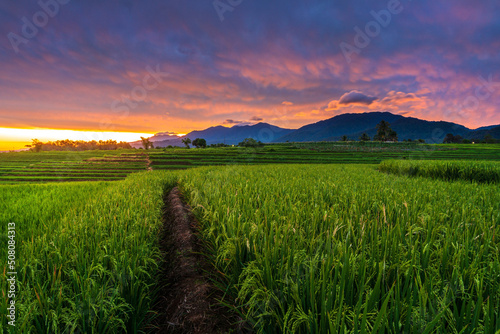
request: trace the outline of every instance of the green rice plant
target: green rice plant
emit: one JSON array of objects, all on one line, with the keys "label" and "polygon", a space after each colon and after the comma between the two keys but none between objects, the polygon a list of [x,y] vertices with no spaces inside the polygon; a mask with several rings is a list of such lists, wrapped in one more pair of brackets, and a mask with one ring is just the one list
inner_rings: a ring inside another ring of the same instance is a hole
[{"label": "green rice plant", "polygon": [[[129,175],[125,181],[60,184],[0,186],[0,239],[5,246],[7,222],[16,222],[18,284],[16,331],[21,333],[140,332],[144,326],[155,295],[153,288],[159,257],[157,234],[161,223],[162,196],[178,182],[200,221],[200,234],[211,247],[214,263],[226,282],[226,291],[237,299],[236,309],[261,333],[497,333],[500,329],[500,206],[500,192],[497,184],[478,184],[466,182],[443,182],[429,178],[411,178],[377,172],[373,167],[357,165],[281,165],[202,167],[178,172],[158,171]],[[6,314],[6,246],[0,249],[0,288],[3,292],[0,302],[0,313]],[[179,150],[191,155],[206,154],[200,150]],[[6,318],[2,316],[0,329],[7,329]]]},{"label": "green rice plant", "polygon": [[497,185],[479,185],[467,183],[446,183],[430,179],[414,179],[379,173],[370,167],[327,165],[271,165],[192,169],[181,174],[180,186],[200,221],[202,237],[213,245],[215,266],[225,275],[228,293],[235,295],[240,306],[235,306],[255,328],[258,333],[495,333],[500,330],[500,209],[500,192]]},{"label": "green rice plant", "polygon": [[[177,178],[174,174],[161,172],[149,173],[131,174],[126,180],[115,182],[94,182],[63,184],[25,185],[0,186],[0,272],[0,287],[2,294],[0,300],[0,329],[17,333],[97,333],[140,332],[145,325],[154,295],[155,275],[160,256],[158,245],[158,232],[160,228],[164,193],[174,186]],[[10,221],[16,224],[17,314],[15,331],[7,325],[7,301],[6,295],[7,225]]]},{"label": "green rice plant", "polygon": [[500,162],[486,161],[461,161],[457,160],[443,161],[424,161],[392,160],[381,162],[379,169],[380,171],[400,175],[427,177],[451,181],[460,180],[472,181],[480,183],[500,183]]}]

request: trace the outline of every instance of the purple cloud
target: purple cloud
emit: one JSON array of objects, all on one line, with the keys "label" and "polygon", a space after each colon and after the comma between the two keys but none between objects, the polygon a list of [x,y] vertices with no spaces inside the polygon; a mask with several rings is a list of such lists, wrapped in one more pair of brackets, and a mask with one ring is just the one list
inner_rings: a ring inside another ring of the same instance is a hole
[{"label": "purple cloud", "polygon": [[338,103],[342,105],[357,104],[369,105],[373,103],[378,98],[366,95],[361,92],[354,90],[353,91],[343,94]]}]

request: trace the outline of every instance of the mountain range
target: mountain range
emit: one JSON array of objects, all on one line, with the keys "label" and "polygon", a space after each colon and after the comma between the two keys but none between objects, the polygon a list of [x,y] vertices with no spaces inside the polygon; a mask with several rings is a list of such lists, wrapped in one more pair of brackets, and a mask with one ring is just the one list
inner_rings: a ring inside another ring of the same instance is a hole
[{"label": "mountain range", "polygon": [[[282,128],[265,123],[259,123],[254,125],[234,126],[230,128],[222,126],[211,127],[204,130],[190,132],[186,136],[180,137],[167,133],[160,133],[150,138],[156,147],[183,146],[182,139],[187,138],[191,139],[202,138],[206,140],[208,145],[212,144],[223,143],[230,145],[235,145],[247,138],[253,138],[264,143],[321,141],[338,141],[345,135],[351,140],[357,140],[365,132],[372,138],[377,132],[376,126],[383,120],[390,123],[392,129],[397,132],[399,140],[410,139],[414,140],[423,139],[428,143],[442,143],[445,136],[449,133],[473,140],[480,140],[489,135],[496,139],[500,139],[500,124],[483,127],[474,130],[455,123],[442,121],[428,121],[416,118],[393,114],[388,112],[371,112],[369,113],[343,114],[321,121],[307,125],[295,130]],[[141,147],[141,141],[130,143],[135,147]]]}]

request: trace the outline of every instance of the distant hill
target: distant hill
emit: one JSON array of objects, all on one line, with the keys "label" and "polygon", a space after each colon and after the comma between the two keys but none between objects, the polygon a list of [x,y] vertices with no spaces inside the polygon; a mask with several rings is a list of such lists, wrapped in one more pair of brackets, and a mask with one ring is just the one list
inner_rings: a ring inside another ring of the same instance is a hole
[{"label": "distant hill", "polygon": [[[155,146],[161,147],[165,147],[169,145],[176,146],[183,146],[182,142],[180,141],[183,140],[179,136],[167,133],[158,133],[153,136],[149,138],[148,139],[152,142],[153,142]],[[133,142],[130,142],[131,146],[135,148],[140,148],[144,146],[142,146],[142,142],[141,140]],[[172,144],[167,144],[163,146],[167,142]]]},{"label": "distant hill", "polygon": [[472,130],[456,123],[441,121],[436,122],[423,120],[417,118],[401,116],[386,112],[370,112],[372,113],[352,114],[342,114],[329,119],[305,126],[282,137],[275,140],[276,143],[290,141],[290,142],[319,141],[334,141],[341,140],[342,136],[346,135],[350,140],[358,140],[363,133],[367,133],[372,139],[377,132],[376,125],[382,120],[389,122],[392,129],[396,131],[400,141],[410,139],[414,140],[423,139],[428,143],[442,143],[445,136],[449,133],[471,139],[483,139],[485,134],[490,134],[493,138],[500,139],[500,125],[484,127],[476,130]]},{"label": "distant hill", "polygon": [[[208,145],[212,144],[223,143],[230,145],[236,145],[247,138],[253,138],[264,143],[268,143],[295,130],[285,129],[265,123],[259,123],[254,125],[236,126],[230,127],[218,126],[212,127],[199,131],[192,131],[183,137],[169,136],[162,140],[154,140],[161,137],[157,135],[149,139],[154,142],[155,147],[179,146],[183,146],[182,141],[183,138],[189,138],[193,140],[197,138],[202,138],[206,140]],[[141,141],[137,142],[131,143],[134,147],[141,147]]]},{"label": "distant hill", "polygon": [[500,125],[489,125],[491,126],[486,126],[475,129],[474,130],[474,131],[483,130],[489,130],[497,127]]},{"label": "distant hill", "polygon": [[247,138],[251,138],[264,143],[268,143],[289,133],[295,130],[285,129],[265,123],[259,123],[254,125],[234,126],[230,128],[219,126],[200,131],[193,131],[185,136],[193,140],[196,138],[204,138],[207,142],[207,144],[224,143],[230,145],[235,145]]},{"label": "distant hill", "polygon": [[355,114],[342,114],[326,120],[304,126],[286,135],[276,139],[274,142],[294,142],[313,141],[334,140],[338,140],[344,135],[352,135],[356,133],[368,131],[376,126],[380,121],[385,120],[392,124],[396,120],[403,118],[403,116],[393,114],[386,112],[371,112],[373,113]]},{"label": "distant hill", "polygon": [[[400,141],[410,139],[414,140],[423,139],[428,143],[442,143],[445,137],[449,133],[465,137],[471,130],[461,125],[449,122],[439,121],[427,121],[410,117],[407,118],[403,117],[394,122],[390,123],[393,130],[397,132]],[[372,138],[376,135],[377,131],[376,127],[375,127],[365,132]],[[357,139],[361,136],[363,132],[352,134],[352,139]]]},{"label": "distant hill", "polygon": [[496,125],[498,126],[494,126],[486,127],[474,130],[469,133],[465,136],[463,137],[465,138],[473,140],[479,140],[483,139],[486,135],[490,135],[492,138],[496,139],[500,139],[500,125]]},{"label": "distant hill", "polygon": [[[389,122],[393,130],[397,132],[400,141],[410,139],[414,140],[423,139],[428,143],[442,143],[445,136],[449,133],[473,140],[481,140],[488,134],[496,139],[500,139],[500,125],[495,125],[483,127],[473,130],[455,123],[442,121],[427,121],[416,118],[397,115],[387,112],[369,112],[371,113],[344,114],[322,121],[304,126],[296,130],[285,129],[265,123],[259,123],[254,125],[236,126],[231,127],[217,126],[198,131],[194,131],[181,138],[170,133],[159,133],[150,138],[156,147],[183,146],[182,139],[187,137],[191,139],[202,138],[206,140],[208,145],[212,144],[223,143],[230,145],[235,145],[247,138],[253,138],[264,143],[319,141],[339,141],[345,135],[351,140],[358,140],[361,135],[366,132],[372,139],[377,132],[376,126],[383,120]],[[142,146],[140,141],[130,143],[134,147],[138,148]]]}]

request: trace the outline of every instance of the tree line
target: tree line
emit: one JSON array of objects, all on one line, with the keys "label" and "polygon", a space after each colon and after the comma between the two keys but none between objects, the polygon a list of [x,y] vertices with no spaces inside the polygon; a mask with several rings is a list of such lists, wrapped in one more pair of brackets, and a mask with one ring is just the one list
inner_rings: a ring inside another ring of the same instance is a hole
[{"label": "tree line", "polygon": [[[390,123],[385,121],[386,120],[382,120],[377,126],[377,134],[375,135],[373,139],[374,141],[391,142],[398,142],[398,134],[391,128]],[[360,137],[359,140],[363,142],[366,141],[370,141],[371,139],[367,133],[363,133]],[[342,139],[344,141],[348,141],[348,140],[347,136],[343,136]]]},{"label": "tree line", "polygon": [[129,143],[125,142],[118,142],[114,140],[107,140],[105,141],[101,140],[97,141],[69,140],[69,139],[53,141],[43,142],[36,139],[32,139],[31,145],[26,145],[30,150],[34,152],[47,151],[75,151],[98,150],[107,150],[128,149],[132,149],[132,147]]},{"label": "tree line", "polygon": [[480,143],[493,144],[499,142],[500,142],[494,138],[489,134],[486,134],[482,140],[481,139],[469,140],[471,139],[466,139],[459,135],[454,135],[450,133],[448,134],[447,134],[443,141],[443,143],[448,144],[453,144],[451,143],[459,144],[457,143],[469,144],[474,142],[475,143]]},{"label": "tree line", "polygon": [[[190,148],[189,144],[191,144],[197,148],[204,148],[208,147],[207,144],[206,140],[202,138],[197,138],[193,141],[192,142],[190,138],[184,138],[183,140],[182,138],[182,143],[187,147],[185,148]],[[252,138],[246,138],[236,146],[245,147],[261,147],[265,144]],[[211,144],[210,147],[227,147],[232,146],[223,143],[220,143],[216,144]],[[173,146],[169,146],[170,149]]]}]

